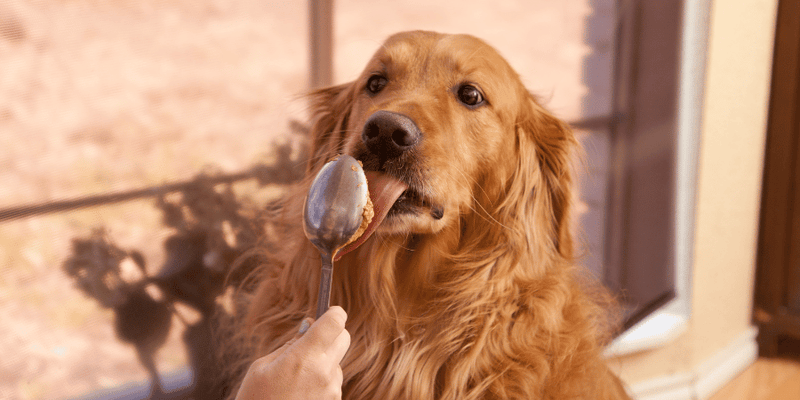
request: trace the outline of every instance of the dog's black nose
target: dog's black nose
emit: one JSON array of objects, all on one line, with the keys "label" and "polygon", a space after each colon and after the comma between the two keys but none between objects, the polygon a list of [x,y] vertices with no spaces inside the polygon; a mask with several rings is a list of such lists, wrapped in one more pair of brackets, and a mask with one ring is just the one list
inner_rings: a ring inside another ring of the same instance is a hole
[{"label": "dog's black nose", "polygon": [[408,150],[412,148],[420,141],[421,133],[414,121],[402,114],[386,111],[378,111],[371,115],[365,124],[362,134],[362,139],[369,151],[382,158],[387,159],[398,157]]}]

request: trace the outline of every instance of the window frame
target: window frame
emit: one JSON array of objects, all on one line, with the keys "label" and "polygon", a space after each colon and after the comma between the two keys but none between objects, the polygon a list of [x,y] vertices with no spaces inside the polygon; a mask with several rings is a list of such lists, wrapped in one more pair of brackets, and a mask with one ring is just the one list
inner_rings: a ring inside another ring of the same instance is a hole
[{"label": "window frame", "polygon": [[[674,297],[630,327],[612,341],[605,351],[606,356],[618,356],[661,346],[674,340],[687,330],[692,311],[692,269],[694,258],[695,211],[697,192],[697,171],[701,132],[710,7],[711,0],[683,0],[682,5],[679,45],[677,107],[674,189],[673,197],[674,211],[673,245],[674,267]],[[619,30],[618,41],[623,40],[624,31]],[[620,83],[615,81],[615,90],[619,89]]]}]

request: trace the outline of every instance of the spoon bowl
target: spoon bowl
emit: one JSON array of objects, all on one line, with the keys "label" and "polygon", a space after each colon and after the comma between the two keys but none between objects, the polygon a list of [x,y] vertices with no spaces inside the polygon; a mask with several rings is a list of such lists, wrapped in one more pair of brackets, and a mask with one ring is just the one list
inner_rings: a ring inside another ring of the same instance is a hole
[{"label": "spoon bowl", "polygon": [[330,290],[332,276],[333,260],[338,250],[345,246],[361,225],[364,211],[369,196],[365,174],[359,162],[349,155],[342,155],[324,165],[313,180],[304,204],[304,231],[306,236],[320,252],[322,266],[317,311],[317,319],[329,308]]}]

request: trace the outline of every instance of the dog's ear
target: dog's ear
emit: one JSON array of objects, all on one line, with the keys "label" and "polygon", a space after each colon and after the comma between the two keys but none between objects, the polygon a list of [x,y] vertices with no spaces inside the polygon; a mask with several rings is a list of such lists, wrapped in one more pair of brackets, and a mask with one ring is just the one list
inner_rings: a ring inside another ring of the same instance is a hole
[{"label": "dog's ear", "polygon": [[[517,123],[518,144],[520,153],[517,177],[528,181],[523,185],[529,192],[520,194],[529,199],[525,211],[530,218],[523,218],[534,224],[549,221],[547,236],[553,238],[552,246],[561,256],[571,260],[573,253],[573,243],[570,215],[573,191],[572,172],[572,158],[577,147],[577,142],[572,131],[567,124],[554,116],[542,107],[531,94],[527,94],[527,101],[523,102]],[[537,229],[529,226],[528,229]]]},{"label": "dog's ear", "polygon": [[317,90],[310,94],[310,109],[312,125],[310,131],[310,143],[309,160],[307,166],[307,174],[318,170],[329,158],[341,152],[353,101],[352,82]]}]

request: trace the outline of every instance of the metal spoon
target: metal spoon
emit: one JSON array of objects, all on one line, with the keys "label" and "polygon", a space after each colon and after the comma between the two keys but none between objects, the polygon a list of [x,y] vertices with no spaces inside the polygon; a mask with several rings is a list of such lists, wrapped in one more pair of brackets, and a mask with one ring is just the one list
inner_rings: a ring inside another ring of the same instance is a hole
[{"label": "metal spoon", "polygon": [[320,251],[322,265],[317,310],[317,319],[329,308],[330,290],[332,280],[333,258],[355,233],[361,225],[363,212],[369,196],[365,174],[360,164],[352,156],[342,155],[324,165],[313,180],[304,204],[304,231],[306,236]]}]

